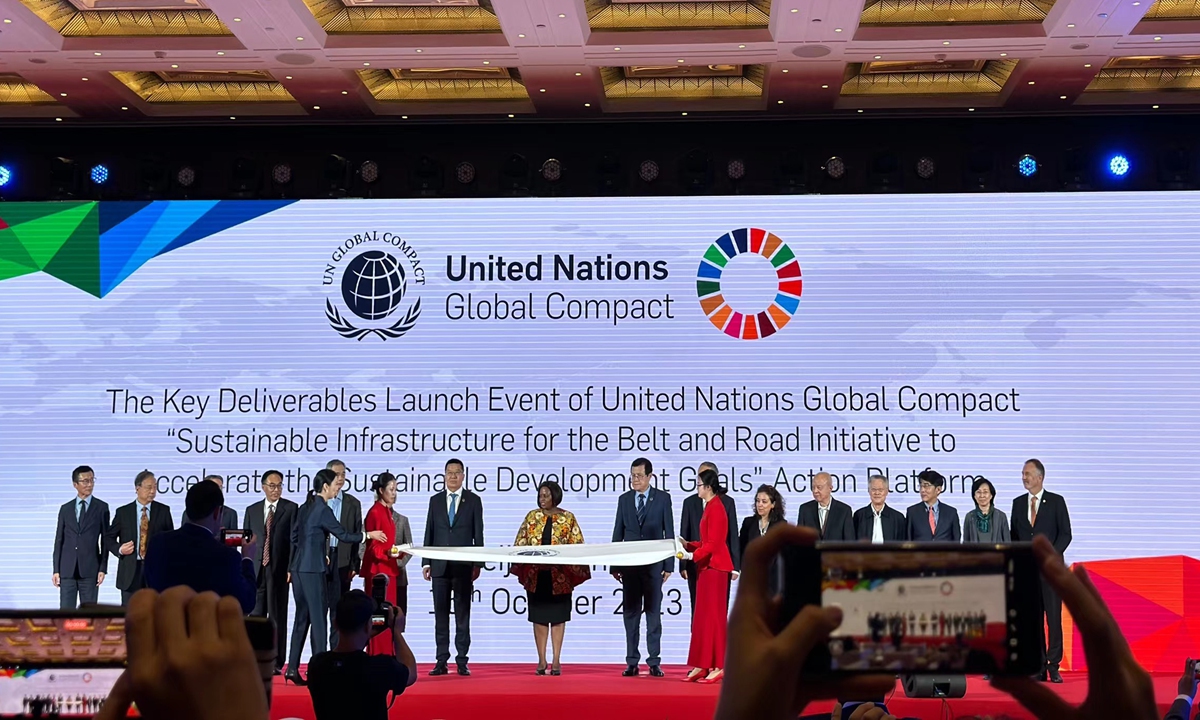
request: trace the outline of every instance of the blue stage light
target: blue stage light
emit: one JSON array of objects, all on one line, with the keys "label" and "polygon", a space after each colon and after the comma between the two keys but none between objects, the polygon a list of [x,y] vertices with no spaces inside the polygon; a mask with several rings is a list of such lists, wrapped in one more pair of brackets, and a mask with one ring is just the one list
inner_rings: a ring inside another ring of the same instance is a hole
[{"label": "blue stage light", "polygon": [[12,183],[14,176],[13,170],[8,166],[4,165],[0,165],[0,188],[7,187]]},{"label": "blue stage light", "polygon": [[1109,172],[1116,177],[1123,177],[1129,172],[1131,165],[1127,157],[1121,154],[1116,154],[1109,159],[1108,166]]},{"label": "blue stage light", "polygon": [[98,164],[91,169],[90,176],[92,182],[98,185],[103,184],[109,179],[109,170],[104,164]]},{"label": "blue stage light", "polygon": [[1022,176],[1027,178],[1031,177],[1037,173],[1039,168],[1037,160],[1032,155],[1026,154],[1021,157],[1017,164],[1017,170]]}]

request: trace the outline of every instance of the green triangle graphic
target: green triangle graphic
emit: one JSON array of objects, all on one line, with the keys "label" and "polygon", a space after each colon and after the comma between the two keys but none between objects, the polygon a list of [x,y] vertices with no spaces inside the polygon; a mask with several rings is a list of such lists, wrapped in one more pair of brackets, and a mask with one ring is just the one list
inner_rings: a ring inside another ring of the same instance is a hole
[{"label": "green triangle graphic", "polygon": [[100,281],[98,220],[98,206],[93,205],[84,221],[79,224],[74,231],[44,268],[45,272],[94,296],[101,297]]},{"label": "green triangle graphic", "polygon": [[[96,203],[84,203],[74,205],[55,214],[42,217],[25,222],[12,228],[21,243],[38,266],[43,268],[55,255],[88,214],[94,209]],[[92,225],[91,233],[98,234],[98,226]]]},{"label": "green triangle graphic", "polygon": [[37,268],[33,268],[18,264],[2,258],[0,258],[0,280],[4,280],[35,272]]},{"label": "green triangle graphic", "polygon": [[0,260],[4,260],[24,266],[32,270],[38,270],[37,265],[17,239],[15,232],[11,229],[2,229],[0,233]]},{"label": "green triangle graphic", "polygon": [[9,227],[14,226],[66,211],[72,208],[92,203],[76,201],[72,202],[28,202],[6,203],[0,206],[0,217]]}]

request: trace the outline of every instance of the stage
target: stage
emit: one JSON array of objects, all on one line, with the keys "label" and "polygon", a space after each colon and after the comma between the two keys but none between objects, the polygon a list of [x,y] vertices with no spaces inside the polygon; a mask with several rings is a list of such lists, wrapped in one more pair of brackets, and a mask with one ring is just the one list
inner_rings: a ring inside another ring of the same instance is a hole
[{"label": "stage", "polygon": [[[393,706],[389,717],[408,720],[526,720],[531,717],[569,716],[572,720],[687,720],[712,717],[720,687],[680,683],[684,667],[666,667],[667,678],[651,678],[645,672],[636,678],[621,677],[622,665],[564,665],[562,677],[534,676],[534,664],[472,664],[472,677],[462,678],[456,675],[428,678],[429,665],[420,666],[420,678]],[[947,701],[950,717],[1005,716],[1015,719],[1032,717],[1010,697],[992,689],[982,678],[969,678],[967,697]],[[283,684],[282,678],[276,678],[271,720],[290,718],[314,719],[307,689]],[[941,720],[948,716],[941,700],[907,699],[899,685],[887,705],[897,717]],[[1076,704],[1087,695],[1087,673],[1063,673],[1065,683],[1055,687],[1064,698]],[[1161,716],[1176,696],[1178,676],[1159,675],[1153,679]],[[811,706],[805,714],[828,712],[829,702]]]}]

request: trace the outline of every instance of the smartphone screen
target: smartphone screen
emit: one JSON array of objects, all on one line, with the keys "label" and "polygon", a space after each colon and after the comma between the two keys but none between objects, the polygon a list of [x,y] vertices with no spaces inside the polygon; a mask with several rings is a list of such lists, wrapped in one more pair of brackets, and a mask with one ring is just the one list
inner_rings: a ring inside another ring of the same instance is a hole
[{"label": "smartphone screen", "polygon": [[243,543],[244,531],[239,529],[221,529],[221,540],[223,544],[232,547],[240,547]]},{"label": "smartphone screen", "polygon": [[47,610],[43,616],[34,611],[22,614],[0,616],[0,665],[7,667],[34,668],[51,666],[98,667],[123,667],[126,659],[124,609],[117,608],[111,611],[91,612],[87,614],[59,613]]},{"label": "smartphone screen", "polygon": [[901,674],[1033,674],[1040,669],[1041,616],[1039,602],[1029,603],[1031,598],[1040,598],[1040,585],[1029,545],[979,546],[920,544],[871,545],[833,542],[785,554],[784,612],[789,619],[806,604],[841,608],[844,621],[810,660],[810,668],[820,672],[889,672]]}]

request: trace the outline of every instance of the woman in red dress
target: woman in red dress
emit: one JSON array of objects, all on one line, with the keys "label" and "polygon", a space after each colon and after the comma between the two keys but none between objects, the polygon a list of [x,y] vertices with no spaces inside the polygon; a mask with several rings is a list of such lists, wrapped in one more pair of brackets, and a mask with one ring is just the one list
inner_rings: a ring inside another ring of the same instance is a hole
[{"label": "woman in red dress", "polygon": [[688,662],[693,668],[683,680],[687,682],[712,683],[719,682],[723,676],[728,616],[728,590],[733,566],[727,545],[728,529],[728,517],[719,496],[727,493],[714,470],[705,470],[699,474],[698,494],[704,503],[704,510],[700,524],[700,541],[685,543],[684,559],[692,560],[698,573],[696,597]]},{"label": "woman in red dress", "polygon": [[[372,592],[372,582],[375,575],[382,574],[388,577],[386,600],[396,606],[398,577],[400,573],[398,553],[393,551],[396,541],[396,526],[393,516],[392,507],[397,499],[396,478],[391,473],[379,473],[372,486],[376,500],[367,513],[364,523],[365,532],[381,531],[387,536],[385,543],[368,539],[365,544],[360,574],[364,579],[364,590],[370,596]],[[394,650],[391,633],[385,632],[376,635],[370,639],[367,650],[370,655],[392,654]],[[403,622],[402,616],[397,618],[398,624]]]}]

